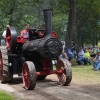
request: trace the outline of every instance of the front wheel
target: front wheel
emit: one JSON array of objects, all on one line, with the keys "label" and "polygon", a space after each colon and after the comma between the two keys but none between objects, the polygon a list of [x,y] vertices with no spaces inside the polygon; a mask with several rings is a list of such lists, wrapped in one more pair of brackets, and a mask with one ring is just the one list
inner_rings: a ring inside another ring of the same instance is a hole
[{"label": "front wheel", "polygon": [[71,65],[68,60],[67,60],[63,58],[64,59],[59,59],[57,62],[56,68],[58,71],[62,71],[64,73],[60,74],[57,74],[59,82],[59,84],[63,85],[64,86],[68,85],[71,81],[72,79],[72,72]]},{"label": "front wheel", "polygon": [[22,69],[22,76],[24,87],[25,89],[30,90],[34,89],[36,84],[36,73],[35,64],[34,66],[33,62],[29,61],[25,61],[27,62],[24,62]]}]

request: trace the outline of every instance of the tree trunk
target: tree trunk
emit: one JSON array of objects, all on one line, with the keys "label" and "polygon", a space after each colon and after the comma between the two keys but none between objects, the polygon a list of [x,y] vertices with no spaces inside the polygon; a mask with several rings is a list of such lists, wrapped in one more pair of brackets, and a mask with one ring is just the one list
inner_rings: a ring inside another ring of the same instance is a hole
[{"label": "tree trunk", "polygon": [[80,46],[81,48],[82,44],[82,39],[81,26],[81,22],[79,16],[80,15],[76,15],[76,23],[77,35],[77,47],[78,51]]},{"label": "tree trunk", "polygon": [[75,12],[76,4],[76,0],[69,0],[70,5],[69,6],[70,9],[69,12],[68,25],[66,34],[65,43],[66,47],[68,48],[69,47],[70,48],[71,46],[71,42],[73,38],[73,30],[75,17]]},{"label": "tree trunk", "polygon": [[95,39],[96,41],[94,31],[91,32],[92,37],[91,41],[92,40],[91,42],[93,47],[95,46]]}]

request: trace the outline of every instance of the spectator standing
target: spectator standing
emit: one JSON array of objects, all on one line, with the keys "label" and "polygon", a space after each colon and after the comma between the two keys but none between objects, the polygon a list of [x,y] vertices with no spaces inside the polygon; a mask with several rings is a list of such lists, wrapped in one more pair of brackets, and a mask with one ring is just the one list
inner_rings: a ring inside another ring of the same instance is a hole
[{"label": "spectator standing", "polygon": [[76,51],[76,49],[75,44],[72,40],[71,45],[71,50],[74,55],[75,58],[77,54]]},{"label": "spectator standing", "polygon": [[62,52],[60,56],[59,55],[59,59],[64,59],[62,58],[66,59],[66,64],[69,66],[71,66],[71,64],[68,59],[69,59],[69,58],[65,50],[66,50],[65,45],[66,44],[62,43]]},{"label": "spectator standing", "polygon": [[68,57],[65,51],[65,45],[62,41],[62,52],[60,56],[59,55],[59,60],[60,58],[64,58],[68,59]]},{"label": "spectator standing", "polygon": [[5,44],[6,34],[7,28],[11,27],[8,25],[7,24],[6,29],[3,33],[2,35],[3,39],[1,39],[1,45],[5,45],[6,43]]},{"label": "spectator standing", "polygon": [[6,34],[7,28],[11,27],[8,25],[7,24],[6,29],[3,33],[2,36],[5,40],[6,37]]}]

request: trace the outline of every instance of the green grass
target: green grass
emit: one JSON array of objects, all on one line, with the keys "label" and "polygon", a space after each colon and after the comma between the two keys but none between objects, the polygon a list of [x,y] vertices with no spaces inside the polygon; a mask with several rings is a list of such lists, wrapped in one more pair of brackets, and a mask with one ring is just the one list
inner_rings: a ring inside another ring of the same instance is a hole
[{"label": "green grass", "polygon": [[0,100],[14,100],[14,97],[5,92],[1,90],[0,91]]},{"label": "green grass", "polygon": [[73,73],[72,77],[72,81],[77,82],[84,84],[100,84],[100,71],[96,71],[92,70],[92,66],[86,65],[72,65],[72,73]]}]

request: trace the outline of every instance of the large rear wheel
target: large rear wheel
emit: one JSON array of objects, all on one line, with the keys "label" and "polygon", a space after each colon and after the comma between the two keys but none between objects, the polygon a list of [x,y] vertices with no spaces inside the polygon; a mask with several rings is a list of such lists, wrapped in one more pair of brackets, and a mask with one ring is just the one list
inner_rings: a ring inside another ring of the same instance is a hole
[{"label": "large rear wheel", "polygon": [[64,59],[59,59],[57,62],[57,63],[56,67],[58,71],[62,71],[64,73],[60,74],[57,74],[59,82],[59,84],[63,85],[63,86],[67,85],[71,82],[72,78],[72,72],[71,65],[68,60],[67,60],[63,58]]},{"label": "large rear wheel", "polygon": [[7,48],[11,49],[15,49],[17,44],[17,33],[15,28],[13,27],[9,27],[11,28],[7,28],[6,35],[6,42]]},{"label": "large rear wheel", "polygon": [[27,62],[24,62],[22,69],[22,76],[24,87],[25,89],[30,90],[34,89],[36,84],[36,73],[35,64],[34,66],[33,62],[29,61],[25,61]]},{"label": "large rear wheel", "polygon": [[13,75],[10,75],[9,73],[8,60],[8,55],[6,46],[0,46],[0,82],[2,83],[9,82],[13,79]]}]

